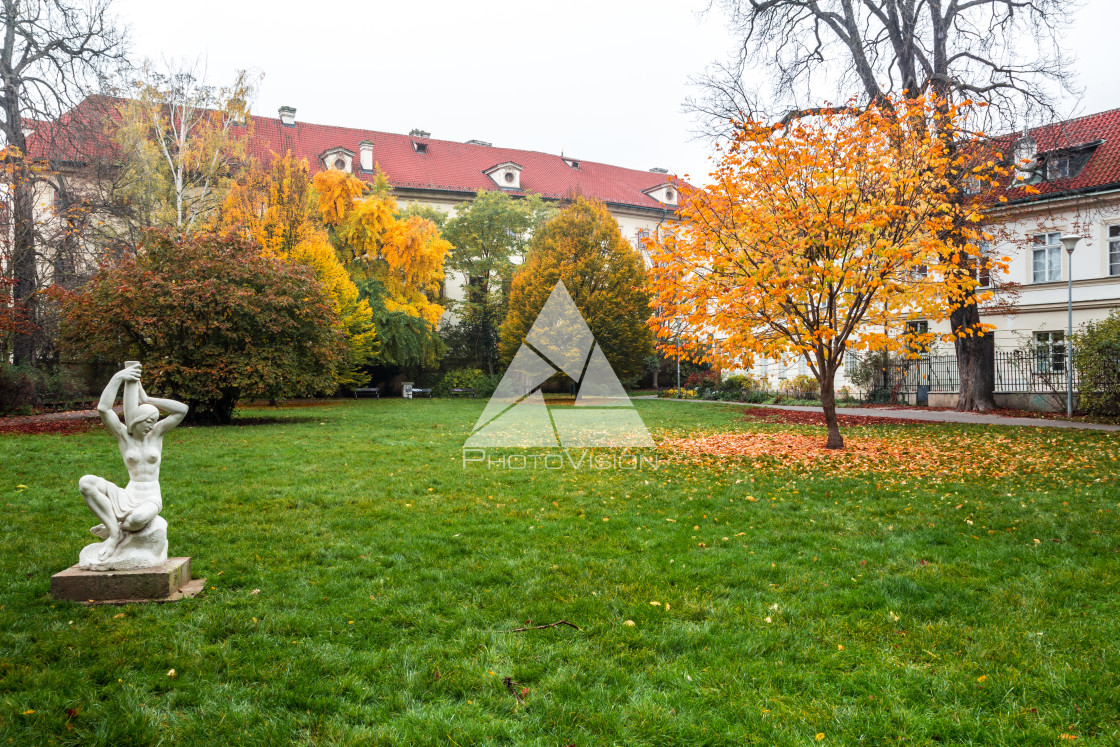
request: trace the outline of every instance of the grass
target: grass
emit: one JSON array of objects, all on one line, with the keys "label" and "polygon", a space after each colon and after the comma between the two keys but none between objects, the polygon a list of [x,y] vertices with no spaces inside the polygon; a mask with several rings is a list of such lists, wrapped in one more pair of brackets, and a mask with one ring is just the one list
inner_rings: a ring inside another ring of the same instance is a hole
[{"label": "grass", "polygon": [[[889,474],[833,476],[735,461],[663,461],[656,470],[522,470],[462,466],[460,447],[485,402],[478,400],[365,400],[302,408],[246,410],[254,425],[180,429],[167,439],[162,481],[173,554],[192,555],[196,574],[209,579],[203,596],[174,604],[88,607],[51,600],[48,577],[75,562],[92,520],[75,490],[79,475],[124,476],[116,446],[103,430],[63,437],[0,435],[3,551],[0,555],[0,744],[598,745],[1042,744],[1114,745],[1120,738],[1120,619],[1117,467],[992,478],[920,480]],[[792,431],[822,434],[822,429],[741,422],[738,407],[640,401],[636,404],[656,438],[704,431]],[[983,447],[994,432],[1090,459],[1118,443],[1116,434],[946,425],[922,431]],[[509,629],[563,619],[579,625],[516,633]],[[522,703],[501,682],[507,676],[527,690]],[[900,426],[859,429],[885,438]]]}]

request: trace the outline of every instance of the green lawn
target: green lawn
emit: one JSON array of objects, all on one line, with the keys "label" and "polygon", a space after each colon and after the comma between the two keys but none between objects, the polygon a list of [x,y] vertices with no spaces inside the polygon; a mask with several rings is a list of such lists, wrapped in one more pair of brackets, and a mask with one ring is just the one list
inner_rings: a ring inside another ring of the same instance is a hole
[{"label": "green lawn", "polygon": [[[1012,472],[1007,477],[927,480],[873,472],[847,477],[730,459],[663,462],[658,470],[504,470],[462,465],[460,448],[483,401],[365,400],[302,408],[244,410],[250,426],[181,429],[167,438],[162,482],[173,555],[192,555],[196,574],[209,578],[203,596],[174,604],[90,607],[52,601],[48,578],[74,563],[94,521],[75,490],[82,473],[124,478],[117,447],[103,428],[74,436],[0,436],[0,532],[0,744],[146,744],[561,745],[1112,744],[1120,743],[1120,468],[1111,463],[1120,435],[1056,430],[937,426],[920,431],[983,456],[986,437],[1002,435],[1032,451],[1098,461],[1093,469]],[[742,422],[735,406],[641,400],[637,406],[655,436],[735,430],[822,433],[822,429]],[[563,620],[580,626],[512,633],[509,629]],[[879,439],[915,426],[861,428]],[[507,676],[528,691],[522,703],[501,682]]]}]

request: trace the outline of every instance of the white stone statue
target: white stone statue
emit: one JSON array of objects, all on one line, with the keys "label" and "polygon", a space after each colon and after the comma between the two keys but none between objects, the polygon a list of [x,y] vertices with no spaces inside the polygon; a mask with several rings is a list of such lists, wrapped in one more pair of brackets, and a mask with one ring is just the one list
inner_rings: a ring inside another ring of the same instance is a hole
[{"label": "white stone statue", "polygon": [[[141,383],[140,362],[130,361],[123,370],[116,373],[103,391],[97,409],[102,420],[117,439],[130,479],[124,489],[99,476],[85,475],[79,481],[79,489],[87,505],[102,523],[89,530],[104,541],[86,546],[80,553],[79,566],[85,570],[126,570],[158,566],[167,560],[166,521],[158,515],[162,508],[159,476],[163,436],[183,420],[189,408],[180,402],[147,396]],[[124,424],[112,408],[123,383]],[[168,414],[160,421],[160,411]]]}]

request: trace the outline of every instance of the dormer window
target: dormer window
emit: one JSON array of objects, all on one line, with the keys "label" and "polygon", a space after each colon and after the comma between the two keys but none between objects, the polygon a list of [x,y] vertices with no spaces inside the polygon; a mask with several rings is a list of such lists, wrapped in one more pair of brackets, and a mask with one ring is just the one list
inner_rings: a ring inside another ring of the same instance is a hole
[{"label": "dormer window", "polygon": [[1098,146],[1102,144],[1103,140],[1058,147],[1049,150],[1028,155],[1028,151],[1033,151],[1036,147],[1034,139],[1028,136],[1020,139],[1016,149],[1016,172],[1014,186],[1033,185],[1045,182],[1055,182],[1078,177],[1089,162]]},{"label": "dormer window", "polygon": [[642,191],[655,200],[663,204],[671,206],[676,206],[678,199],[678,192],[674,184],[670,183],[664,183]]},{"label": "dormer window", "polygon": [[416,141],[412,141],[415,152],[423,154],[427,152],[428,144],[423,142]]},{"label": "dormer window", "polygon": [[353,170],[353,161],[355,153],[343,147],[336,147],[326,151],[319,156],[324,168],[350,172]]},{"label": "dormer window", "polygon": [[1039,155],[1045,181],[1055,181],[1075,178],[1079,176],[1088,163],[1096,149],[1104,141],[1095,141],[1053,150]]},{"label": "dormer window", "polygon": [[504,189],[521,189],[520,178],[520,174],[523,169],[522,166],[513,162],[504,162],[488,169],[483,172],[488,176],[500,187]]},{"label": "dormer window", "polygon": [[564,161],[570,168],[579,169],[580,167],[580,161],[574,159],[566,158],[562,157]]},{"label": "dormer window", "polygon": [[1069,178],[1071,175],[1071,165],[1069,156],[1061,156],[1046,160],[1046,179],[1050,181]]}]

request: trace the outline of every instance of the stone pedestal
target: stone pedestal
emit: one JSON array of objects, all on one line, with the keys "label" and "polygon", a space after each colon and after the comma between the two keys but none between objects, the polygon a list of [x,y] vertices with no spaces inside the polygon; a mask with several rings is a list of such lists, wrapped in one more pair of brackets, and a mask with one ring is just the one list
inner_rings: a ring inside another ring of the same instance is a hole
[{"label": "stone pedestal", "polygon": [[96,571],[83,570],[77,564],[51,577],[51,594],[55,599],[83,602],[91,604],[118,604],[132,602],[165,602],[196,596],[204,587],[205,579],[191,579],[190,557],[168,558],[159,566],[130,570]]}]

